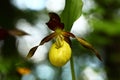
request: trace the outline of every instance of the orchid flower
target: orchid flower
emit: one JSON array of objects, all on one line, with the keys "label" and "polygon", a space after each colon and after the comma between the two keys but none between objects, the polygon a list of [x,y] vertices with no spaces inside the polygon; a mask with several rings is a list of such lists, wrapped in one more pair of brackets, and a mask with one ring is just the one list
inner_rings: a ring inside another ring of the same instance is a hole
[{"label": "orchid flower", "polygon": [[53,39],[55,39],[55,41],[52,45],[49,51],[49,59],[52,65],[53,64],[55,66],[56,66],[60,67],[64,65],[69,61],[71,57],[71,51],[72,53],[71,45],[72,47],[70,37],[73,38],[77,39],[80,44],[84,47],[92,51],[96,55],[98,59],[102,61],[102,58],[101,57],[95,48],[89,43],[84,39],[80,37],[75,36],[73,33],[65,31],[64,28],[64,23],[62,23],[59,16],[55,13],[49,13],[50,20],[45,24],[49,27],[48,28],[52,30],[53,32],[41,40],[40,44],[30,49],[29,54],[28,52],[27,58],[31,58],[34,54],[38,47],[49,41]]}]

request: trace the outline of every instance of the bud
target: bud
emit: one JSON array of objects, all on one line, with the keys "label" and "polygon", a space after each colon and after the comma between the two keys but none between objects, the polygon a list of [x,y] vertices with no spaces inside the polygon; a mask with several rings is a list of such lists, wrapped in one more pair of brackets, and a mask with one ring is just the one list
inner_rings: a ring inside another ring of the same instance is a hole
[{"label": "bud", "polygon": [[62,42],[62,46],[58,48],[57,47],[56,43],[52,44],[52,45],[49,52],[49,59],[51,63],[55,66],[60,67],[64,65],[70,60],[71,56],[71,49],[69,45],[66,41],[63,40]]}]

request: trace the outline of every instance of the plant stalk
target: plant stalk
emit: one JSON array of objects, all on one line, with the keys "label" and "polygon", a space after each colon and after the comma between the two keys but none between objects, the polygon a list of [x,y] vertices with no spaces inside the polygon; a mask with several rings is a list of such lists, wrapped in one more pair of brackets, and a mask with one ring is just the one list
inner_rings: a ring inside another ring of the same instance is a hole
[{"label": "plant stalk", "polygon": [[71,70],[72,80],[76,80],[75,76],[74,65],[73,56],[71,56],[70,62]]}]

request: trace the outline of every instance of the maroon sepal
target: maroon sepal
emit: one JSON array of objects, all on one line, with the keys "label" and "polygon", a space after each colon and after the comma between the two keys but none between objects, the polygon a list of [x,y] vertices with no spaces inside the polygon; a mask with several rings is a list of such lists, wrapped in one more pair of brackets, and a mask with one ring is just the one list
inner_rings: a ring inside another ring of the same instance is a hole
[{"label": "maroon sepal", "polygon": [[50,18],[49,22],[46,23],[49,28],[54,31],[59,28],[59,29],[63,30],[64,29],[64,25],[65,24],[61,23],[60,18],[56,13],[49,13]]}]

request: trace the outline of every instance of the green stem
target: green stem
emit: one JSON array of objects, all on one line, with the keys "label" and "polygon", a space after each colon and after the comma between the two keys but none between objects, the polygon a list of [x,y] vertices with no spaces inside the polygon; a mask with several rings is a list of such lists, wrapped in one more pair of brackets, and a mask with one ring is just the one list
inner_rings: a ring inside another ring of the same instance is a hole
[{"label": "green stem", "polygon": [[75,75],[74,66],[73,55],[70,60],[71,72],[72,76],[72,80],[76,80]]}]

